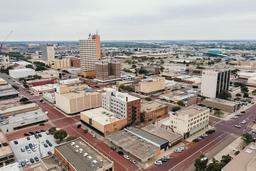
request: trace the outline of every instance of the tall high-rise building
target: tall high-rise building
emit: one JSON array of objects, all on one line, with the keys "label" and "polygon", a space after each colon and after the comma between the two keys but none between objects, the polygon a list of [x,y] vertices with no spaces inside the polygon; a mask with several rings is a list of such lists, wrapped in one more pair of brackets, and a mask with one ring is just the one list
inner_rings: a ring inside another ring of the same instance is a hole
[{"label": "tall high-rise building", "polygon": [[54,45],[47,44],[47,45],[43,47],[42,52],[42,59],[48,62],[48,65],[52,65],[54,64],[55,56],[55,52]]},{"label": "tall high-rise building", "polygon": [[96,63],[96,79],[101,82],[110,81],[115,81],[121,78],[121,63],[119,61],[113,60],[107,61],[109,60],[103,60]]},{"label": "tall high-rise building", "polygon": [[97,34],[90,35],[92,34],[90,34],[88,39],[86,40],[80,40],[80,61],[82,73],[80,74],[86,76],[95,77],[96,75],[96,70],[95,65],[97,61],[101,58],[101,53],[100,36]]},{"label": "tall high-rise building", "polygon": [[201,91],[201,95],[205,97],[214,98],[218,97],[218,96],[220,93],[228,91],[229,87],[230,79],[230,70],[204,70],[202,74]]}]

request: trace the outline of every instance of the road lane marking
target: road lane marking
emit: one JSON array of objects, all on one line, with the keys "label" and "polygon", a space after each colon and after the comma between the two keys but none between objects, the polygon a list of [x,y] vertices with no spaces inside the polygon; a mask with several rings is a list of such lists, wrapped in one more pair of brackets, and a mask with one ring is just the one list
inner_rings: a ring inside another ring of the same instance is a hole
[{"label": "road lane marking", "polygon": [[173,170],[175,168],[179,165],[193,156],[199,152],[203,151],[201,150],[203,149],[211,144],[217,140],[217,139],[222,138],[223,135],[227,135],[224,133],[223,133],[217,137],[214,139],[212,139],[214,140],[210,142],[205,145],[193,153],[189,156],[178,163],[174,166],[167,171],[169,171]]}]

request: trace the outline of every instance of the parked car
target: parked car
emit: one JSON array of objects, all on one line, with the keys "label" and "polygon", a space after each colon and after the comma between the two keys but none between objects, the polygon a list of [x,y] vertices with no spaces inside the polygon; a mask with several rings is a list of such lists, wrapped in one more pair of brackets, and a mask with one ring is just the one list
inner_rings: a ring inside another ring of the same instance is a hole
[{"label": "parked car", "polygon": [[201,141],[197,138],[196,138],[191,141],[193,142],[197,142]]},{"label": "parked car", "polygon": [[207,134],[211,134],[215,132],[215,129],[210,129],[205,132]]},{"label": "parked car", "polygon": [[242,124],[246,124],[247,122],[248,121],[244,120],[240,123]]},{"label": "parked car", "polygon": [[28,133],[24,133],[24,136],[29,136],[29,134]]},{"label": "parked car", "polygon": [[237,116],[235,116],[230,119],[238,119],[240,117]]},{"label": "parked car", "polygon": [[34,157],[34,159],[37,163],[39,160],[39,159],[36,155],[36,157]]},{"label": "parked car", "polygon": [[19,149],[22,151],[20,152],[25,152],[25,149],[23,148]]},{"label": "parked car", "polygon": [[47,152],[48,155],[52,155],[52,152],[50,151]]},{"label": "parked car", "polygon": [[123,155],[124,158],[128,160],[130,159],[128,155]]},{"label": "parked car", "polygon": [[20,163],[22,167],[25,167],[26,166],[26,162],[25,161],[21,161],[21,163]]},{"label": "parked car", "polygon": [[169,156],[163,156],[160,160],[163,162],[167,162],[170,158]]},{"label": "parked car", "polygon": [[17,139],[16,141],[15,139],[14,144],[17,145],[18,143]]},{"label": "parked car", "polygon": [[202,139],[207,138],[209,136],[206,134],[204,134],[200,136]]},{"label": "parked car", "polygon": [[157,160],[153,163],[156,165],[162,165],[164,163],[160,160]]},{"label": "parked car", "polygon": [[30,158],[30,163],[34,163],[34,159],[32,158]]},{"label": "parked car", "polygon": [[48,144],[51,142],[47,139],[46,142]]},{"label": "parked car", "polygon": [[237,128],[242,128],[242,126],[240,125],[233,125]]},{"label": "parked car", "polygon": [[49,146],[45,143],[44,142],[44,147],[47,148]]},{"label": "parked car", "polygon": [[81,128],[81,124],[79,124],[78,123],[77,128]]},{"label": "parked car", "polygon": [[185,148],[183,147],[179,147],[174,150],[175,153],[179,153],[185,150]]},{"label": "parked car", "polygon": [[30,140],[30,137],[29,136],[25,139]]}]

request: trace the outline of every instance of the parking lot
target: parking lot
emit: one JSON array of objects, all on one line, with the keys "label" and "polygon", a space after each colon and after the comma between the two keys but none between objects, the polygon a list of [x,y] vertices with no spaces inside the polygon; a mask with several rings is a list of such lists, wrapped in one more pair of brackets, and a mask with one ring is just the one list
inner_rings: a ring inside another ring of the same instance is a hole
[{"label": "parking lot", "polygon": [[40,158],[41,158],[53,153],[55,145],[56,146],[57,145],[53,136],[51,135],[46,134],[46,132],[40,132],[36,133],[34,134],[36,135],[31,135],[26,137],[11,141],[10,145],[17,159],[17,160],[21,166],[30,165],[28,164],[34,163],[40,160]]}]

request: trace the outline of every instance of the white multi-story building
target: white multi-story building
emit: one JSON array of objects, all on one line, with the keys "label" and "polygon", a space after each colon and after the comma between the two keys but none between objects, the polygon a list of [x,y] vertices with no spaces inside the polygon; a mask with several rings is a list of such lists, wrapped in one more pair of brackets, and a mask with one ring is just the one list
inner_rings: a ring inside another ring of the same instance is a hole
[{"label": "white multi-story building", "polygon": [[222,92],[228,91],[229,87],[230,79],[230,70],[206,70],[202,72],[201,90],[201,95],[205,97],[214,98],[215,98]]},{"label": "white multi-story building", "polygon": [[110,88],[106,88],[105,91],[107,92],[102,93],[102,107],[116,114],[118,118],[126,118],[128,119],[128,123],[131,123],[139,120],[140,110],[140,99],[136,97],[132,96],[127,93],[122,93],[117,91],[117,90]]},{"label": "white multi-story building", "polygon": [[86,76],[89,75],[94,75],[95,77],[96,73],[95,70],[96,70],[95,66],[96,67],[95,63],[99,60],[101,56],[100,43],[100,37],[98,34],[92,35],[90,34],[88,39],[86,40],[80,40],[80,63],[82,72],[84,72]]},{"label": "white multi-story building", "polygon": [[203,107],[195,105],[194,105],[177,112],[173,114],[170,114],[170,118],[168,123],[169,123],[174,132],[178,133],[184,136],[184,137],[188,137],[193,134],[208,127],[210,111],[208,108]]}]

